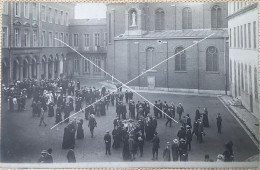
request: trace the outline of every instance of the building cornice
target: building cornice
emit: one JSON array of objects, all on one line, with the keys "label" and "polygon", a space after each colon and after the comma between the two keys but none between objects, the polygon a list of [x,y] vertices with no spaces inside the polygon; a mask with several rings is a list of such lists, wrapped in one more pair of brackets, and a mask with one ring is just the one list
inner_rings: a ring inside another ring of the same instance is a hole
[{"label": "building cornice", "polygon": [[258,4],[259,3],[256,3],[249,5],[234,13],[228,16],[227,19],[229,20],[235,17],[245,13],[255,8],[257,8]]}]

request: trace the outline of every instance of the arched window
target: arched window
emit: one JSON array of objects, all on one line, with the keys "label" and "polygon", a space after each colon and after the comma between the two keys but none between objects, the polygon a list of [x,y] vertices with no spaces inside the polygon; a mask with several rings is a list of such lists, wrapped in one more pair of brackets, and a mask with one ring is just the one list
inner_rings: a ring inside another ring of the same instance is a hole
[{"label": "arched window", "polygon": [[155,60],[155,49],[152,47],[150,47],[146,49],[146,70],[147,70],[154,66]]},{"label": "arched window", "polygon": [[155,15],[155,30],[160,31],[160,30],[164,30],[165,29],[164,20],[165,13],[164,12],[161,8],[160,8],[156,10]]},{"label": "arched window", "polygon": [[216,5],[212,7],[211,12],[211,27],[214,28],[221,28],[222,26],[221,18],[222,18],[221,14],[222,10],[220,7],[221,6]]},{"label": "arched window", "polygon": [[175,71],[185,71],[186,69],[186,55],[183,47],[177,47],[175,51],[175,54],[177,54],[175,57]]},{"label": "arched window", "polygon": [[212,46],[211,46],[207,48],[206,53],[206,71],[218,71],[218,51],[216,47]]},{"label": "arched window", "polygon": [[192,13],[191,8],[187,7],[183,9],[182,14],[182,29],[192,29]]},{"label": "arched window", "polygon": [[129,26],[133,27],[137,26],[137,11],[135,9],[131,9],[128,14],[129,18]]}]

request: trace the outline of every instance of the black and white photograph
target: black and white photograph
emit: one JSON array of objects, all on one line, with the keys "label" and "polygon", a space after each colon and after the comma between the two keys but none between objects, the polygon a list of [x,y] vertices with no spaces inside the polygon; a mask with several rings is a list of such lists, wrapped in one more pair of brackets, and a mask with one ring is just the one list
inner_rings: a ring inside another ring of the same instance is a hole
[{"label": "black and white photograph", "polygon": [[74,2],[6,1],[1,4],[2,17],[1,52],[1,138],[0,159],[2,166],[25,167],[96,167],[165,167],[169,168],[212,167],[244,167],[255,168],[259,167],[259,57],[259,11],[258,2],[251,1],[209,2],[155,2],[107,3]]}]

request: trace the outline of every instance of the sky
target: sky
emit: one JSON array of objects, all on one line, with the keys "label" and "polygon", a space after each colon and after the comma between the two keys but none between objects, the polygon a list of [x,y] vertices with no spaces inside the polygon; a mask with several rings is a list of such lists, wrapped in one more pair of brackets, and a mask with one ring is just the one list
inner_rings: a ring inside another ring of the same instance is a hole
[{"label": "sky", "polygon": [[106,5],[103,3],[77,3],[75,7],[75,18],[78,19],[83,19],[90,18],[88,19],[95,18],[105,18],[106,16]]}]

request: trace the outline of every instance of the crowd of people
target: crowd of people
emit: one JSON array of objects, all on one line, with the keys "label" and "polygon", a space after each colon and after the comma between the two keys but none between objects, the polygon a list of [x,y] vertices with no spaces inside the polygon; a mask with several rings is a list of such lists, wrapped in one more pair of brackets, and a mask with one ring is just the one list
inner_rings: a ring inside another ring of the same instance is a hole
[{"label": "crowd of people", "polygon": [[[44,119],[46,111],[49,117],[55,117],[55,124],[67,123],[64,129],[62,148],[71,150],[69,155],[74,154],[75,138],[80,139],[84,139],[83,119],[77,121],[75,116],[71,122],[69,119],[72,112],[84,112],[86,121],[88,121],[88,125],[92,138],[94,134],[94,130],[97,126],[97,122],[95,117],[106,116],[110,104],[115,108],[117,116],[113,122],[114,129],[111,134],[108,130],[104,137],[106,154],[112,155],[110,148],[117,149],[122,146],[122,156],[124,160],[134,160],[136,155],[143,156],[144,141],[152,143],[152,148],[153,160],[158,160],[158,150],[160,146],[160,139],[157,130],[157,119],[166,119],[165,126],[172,126],[172,122],[177,118],[181,125],[174,139],[168,141],[163,152],[163,160],[168,161],[188,161],[188,153],[191,149],[191,145],[194,134],[201,144],[205,135],[204,128],[209,128],[208,112],[206,107],[201,114],[199,106],[195,112],[195,119],[193,124],[189,114],[184,115],[184,107],[180,102],[176,107],[173,102],[168,105],[167,101],[156,100],[151,108],[149,101],[135,102],[133,98],[133,92],[129,91],[122,92],[120,85],[117,92],[111,92],[104,87],[100,89],[93,87],[81,86],[80,81],[75,81],[68,79],[42,80],[28,79],[23,81],[17,81],[7,86],[3,85],[3,99],[8,102],[8,110],[13,111],[17,110],[19,112],[25,110],[26,98],[32,98],[32,116],[40,117],[40,121],[39,126],[43,125],[48,126]],[[222,155],[225,161],[232,161],[234,157],[231,144],[228,144],[225,151]],[[219,112],[216,119],[217,128],[217,132],[221,134],[222,119]],[[43,151],[40,163],[44,162],[42,157],[49,157],[50,152]],[[153,107],[153,112],[150,111]]]}]

